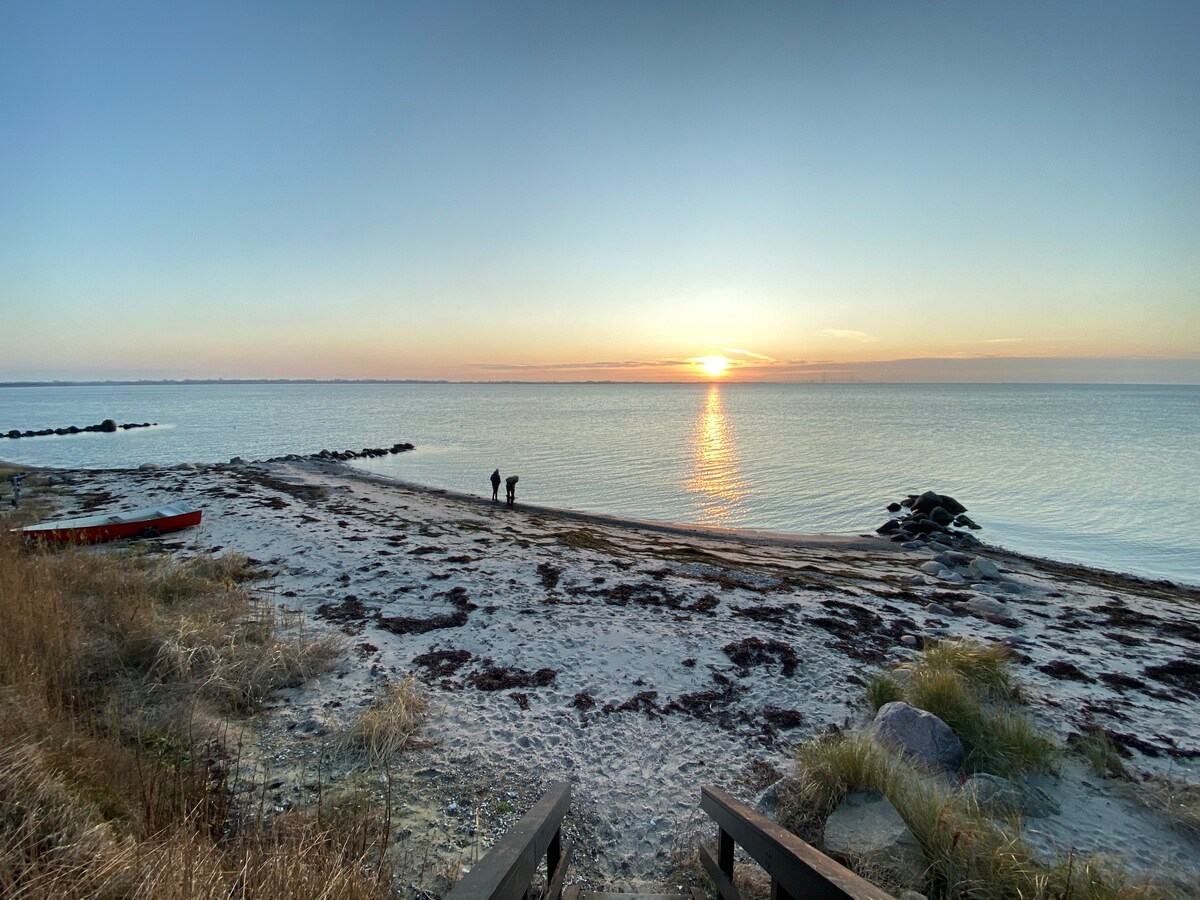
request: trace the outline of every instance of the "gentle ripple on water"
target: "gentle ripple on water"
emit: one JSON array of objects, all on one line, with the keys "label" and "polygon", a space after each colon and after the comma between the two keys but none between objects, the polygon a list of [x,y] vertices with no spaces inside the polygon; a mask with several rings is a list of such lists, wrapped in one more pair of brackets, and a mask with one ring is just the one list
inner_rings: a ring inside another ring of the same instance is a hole
[{"label": "gentle ripple on water", "polygon": [[415,452],[361,463],[363,468],[417,483],[484,494],[491,469],[522,475],[517,497],[539,504],[658,519],[798,532],[865,532],[883,521],[882,505],[902,494],[931,487],[964,500],[991,540],[1016,550],[1200,584],[1200,389],[1194,386],[960,385],[551,385],[218,384],[0,388],[0,432],[114,420],[162,422],[159,428],[103,435],[4,440],[0,456],[17,462],[85,468],[252,458],[414,442]]}]

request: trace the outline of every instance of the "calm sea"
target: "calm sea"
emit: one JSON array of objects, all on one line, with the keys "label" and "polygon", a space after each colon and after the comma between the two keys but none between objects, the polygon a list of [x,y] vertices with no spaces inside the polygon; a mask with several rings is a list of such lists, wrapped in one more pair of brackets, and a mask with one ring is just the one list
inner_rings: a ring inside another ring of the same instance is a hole
[{"label": "calm sea", "polygon": [[222,461],[413,442],[417,451],[361,463],[364,469],[420,484],[486,494],[492,468],[520,476],[518,499],[529,503],[683,522],[801,532],[862,533],[885,520],[884,505],[905,494],[932,488],[966,503],[988,541],[1027,553],[1200,584],[1200,386],[992,385],[325,385],[78,386],[0,389],[0,432],[100,422],[159,422],[159,428],[113,433],[0,441],[0,458],[31,464],[89,468]]}]

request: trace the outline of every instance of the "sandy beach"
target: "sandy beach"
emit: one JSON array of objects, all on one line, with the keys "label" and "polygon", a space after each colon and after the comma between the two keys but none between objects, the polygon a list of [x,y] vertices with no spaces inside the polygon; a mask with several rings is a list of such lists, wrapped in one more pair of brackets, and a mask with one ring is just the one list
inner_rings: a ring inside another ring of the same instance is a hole
[{"label": "sandy beach", "polygon": [[[52,471],[64,516],[188,499],[205,509],[203,526],[162,539],[178,552],[243,552],[273,574],[260,587],[313,629],[338,630],[348,643],[345,661],[333,676],[278,695],[247,729],[245,790],[263,792],[274,810],[314,800],[314,784],[344,777],[333,739],[382,686],[412,674],[427,684],[433,712],[403,767],[399,836],[412,842],[423,886],[435,892],[475,859],[552,782],[566,778],[574,788],[569,828],[577,844],[571,879],[614,891],[670,879],[673,853],[703,821],[697,809],[701,785],[718,785],[749,801],[791,767],[791,746],[830,729],[857,727],[868,714],[858,701],[868,675],[908,656],[927,638],[959,636],[1008,644],[1038,724],[1061,743],[1097,725],[1128,752],[1132,771],[1194,783],[1200,778],[1199,589],[1023,557],[985,546],[976,552],[999,567],[999,578],[947,580],[921,571],[932,555],[869,536],[800,536],[675,526],[544,509],[519,500],[512,510],[481,496],[473,497],[390,482],[336,463],[304,461],[105,471]],[[1113,856],[1135,872],[1200,878],[1200,844],[1140,802],[1126,782],[1101,779],[1070,757],[1059,774],[1038,779],[1062,812],[1026,822],[1025,837],[1046,853]]]}]

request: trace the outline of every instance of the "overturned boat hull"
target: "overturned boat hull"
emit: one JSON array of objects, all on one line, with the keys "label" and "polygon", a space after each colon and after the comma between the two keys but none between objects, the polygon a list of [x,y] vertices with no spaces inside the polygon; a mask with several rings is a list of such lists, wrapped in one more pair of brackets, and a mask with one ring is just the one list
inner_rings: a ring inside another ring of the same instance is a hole
[{"label": "overturned boat hull", "polygon": [[169,504],[124,512],[88,516],[30,525],[17,530],[27,538],[56,543],[99,543],[127,538],[169,533],[200,524],[203,511],[184,500]]}]

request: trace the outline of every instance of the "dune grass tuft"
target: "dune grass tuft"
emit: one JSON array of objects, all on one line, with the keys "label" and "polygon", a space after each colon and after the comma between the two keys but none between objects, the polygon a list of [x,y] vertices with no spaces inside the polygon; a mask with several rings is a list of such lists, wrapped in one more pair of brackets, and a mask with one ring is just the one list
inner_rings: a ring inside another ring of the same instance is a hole
[{"label": "dune grass tuft", "polygon": [[1117,747],[1101,727],[1091,727],[1069,741],[1070,749],[1084,760],[1096,775],[1103,778],[1128,778],[1129,774]]},{"label": "dune grass tuft", "polygon": [[940,717],[959,737],[967,753],[965,767],[971,771],[984,771],[1003,776],[1054,768],[1060,752],[1019,710],[1023,694],[1008,669],[1006,649],[998,645],[987,645],[965,640],[950,640],[932,644],[910,661],[899,666],[896,672],[877,673],[867,684],[866,699],[874,709],[896,699]]},{"label": "dune grass tuft", "polygon": [[370,766],[385,765],[392,756],[404,749],[423,722],[428,709],[428,701],[423,685],[411,676],[389,685],[359,717],[341,738],[341,745],[362,750]]}]

